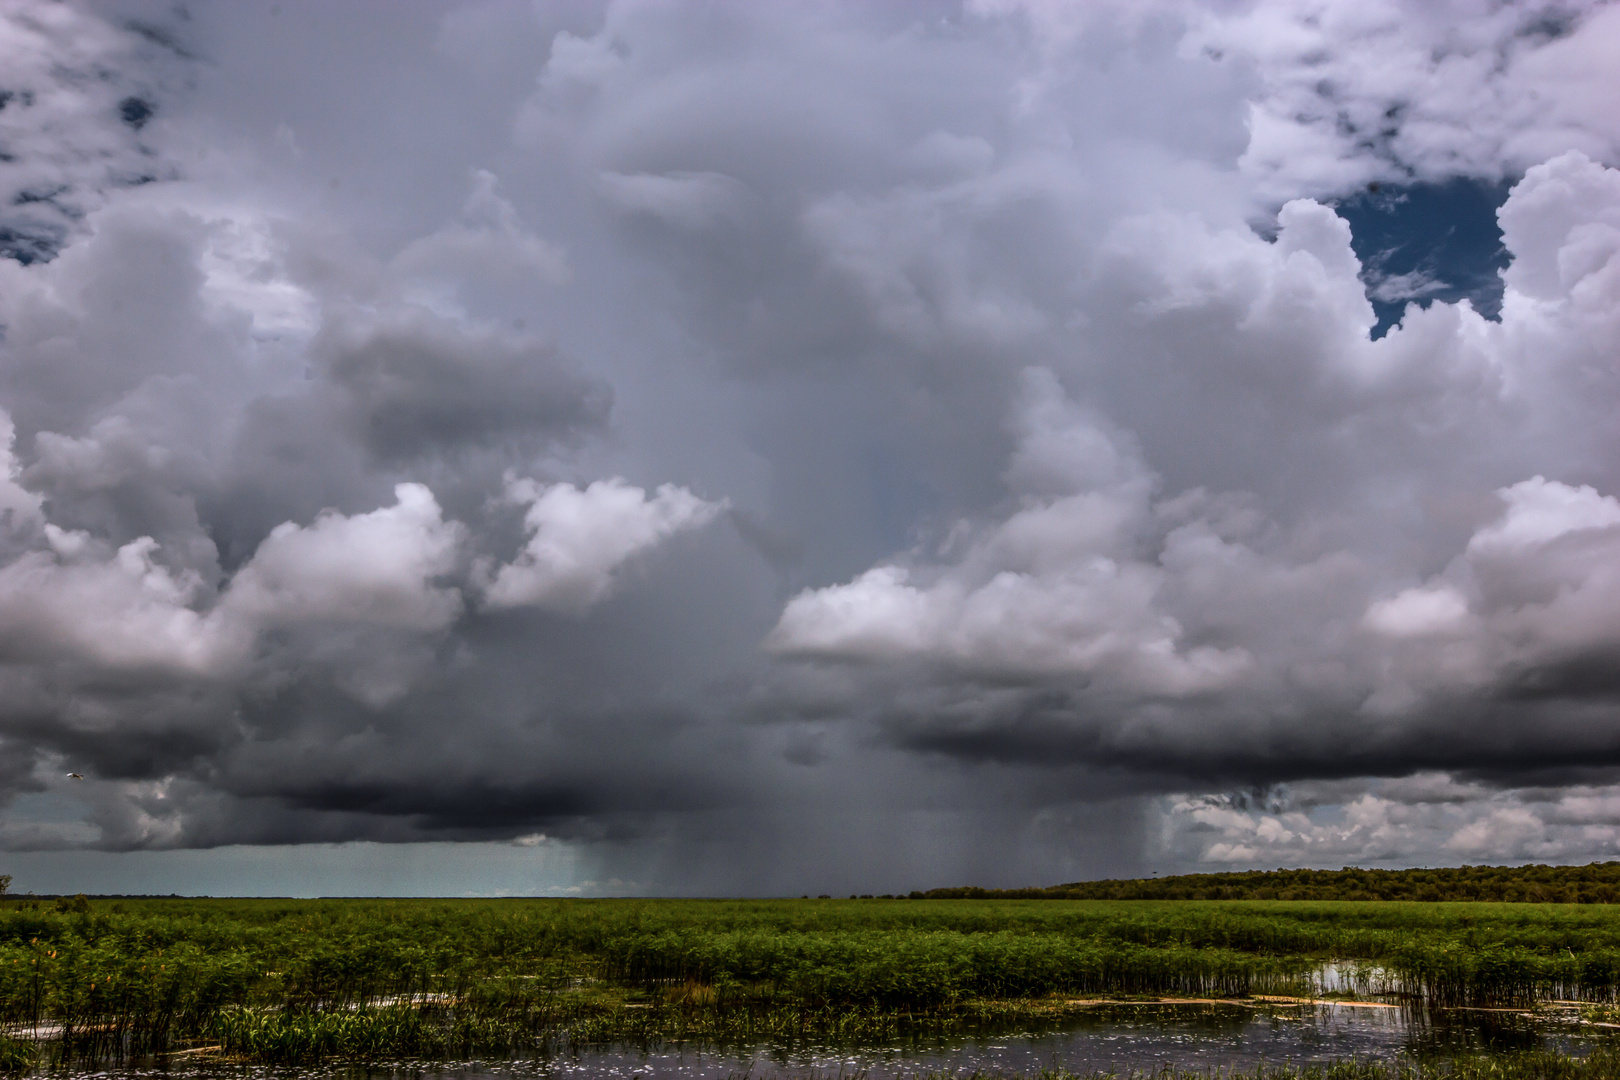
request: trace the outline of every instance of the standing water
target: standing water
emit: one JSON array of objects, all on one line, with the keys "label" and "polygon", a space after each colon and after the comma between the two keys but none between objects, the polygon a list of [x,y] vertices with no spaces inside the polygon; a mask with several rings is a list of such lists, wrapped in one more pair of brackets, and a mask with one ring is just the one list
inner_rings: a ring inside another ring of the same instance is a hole
[{"label": "standing water", "polygon": [[530,1077],[557,1080],[763,1080],[794,1078],[896,1080],[923,1075],[964,1076],[974,1073],[1029,1076],[1053,1068],[1075,1073],[1153,1074],[1167,1067],[1201,1072],[1346,1060],[1388,1060],[1487,1052],[1545,1050],[1582,1054],[1613,1033],[1513,1012],[1447,1010],[1433,1013],[1363,1002],[1284,1005],[1260,1009],[1235,1005],[1115,1007],[1056,1029],[1014,1032],[992,1037],[922,1040],[865,1046],[806,1044],[721,1049],[674,1045],[650,1048],[600,1047],[499,1061],[446,1063],[393,1062],[362,1068],[342,1065],[270,1067],[175,1059],[167,1069],[135,1068],[77,1073],[82,1080],[218,1077],[239,1080],[513,1080]]}]

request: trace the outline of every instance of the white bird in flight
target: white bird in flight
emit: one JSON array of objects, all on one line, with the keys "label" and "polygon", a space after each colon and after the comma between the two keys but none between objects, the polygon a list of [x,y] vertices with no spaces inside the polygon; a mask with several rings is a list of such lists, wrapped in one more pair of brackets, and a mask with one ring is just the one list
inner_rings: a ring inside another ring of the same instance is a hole
[{"label": "white bird in flight", "polygon": [[66,776],[71,779],[80,780],[84,779],[82,775],[76,772],[69,772]]}]

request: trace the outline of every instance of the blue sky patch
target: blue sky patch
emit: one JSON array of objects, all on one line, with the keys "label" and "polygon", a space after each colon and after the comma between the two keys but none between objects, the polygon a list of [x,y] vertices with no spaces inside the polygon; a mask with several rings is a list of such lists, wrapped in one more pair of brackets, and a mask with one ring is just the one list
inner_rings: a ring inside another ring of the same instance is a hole
[{"label": "blue sky patch", "polygon": [[1379,321],[1372,332],[1376,339],[1398,322],[1408,302],[1425,304],[1436,299],[1454,302],[1467,297],[1484,316],[1498,318],[1502,297],[1501,271],[1509,261],[1495,214],[1506,199],[1512,182],[1457,178],[1445,182],[1407,185],[1376,184],[1336,204],[1336,210],[1352,228],[1352,245],[1364,268],[1362,274]]}]

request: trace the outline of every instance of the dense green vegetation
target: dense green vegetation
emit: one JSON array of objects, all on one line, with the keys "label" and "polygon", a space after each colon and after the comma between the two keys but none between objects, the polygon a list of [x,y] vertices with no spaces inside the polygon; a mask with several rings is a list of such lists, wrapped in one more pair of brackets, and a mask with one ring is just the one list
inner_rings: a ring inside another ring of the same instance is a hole
[{"label": "dense green vegetation", "polygon": [[972,887],[938,889],[910,894],[913,898],[956,899],[1233,900],[1368,900],[1560,903],[1620,903],[1620,861],[1575,866],[1526,865],[1515,867],[1482,866],[1428,869],[1384,870],[1347,867],[1338,871],[1287,869],[1080,882],[1043,888],[988,890]]},{"label": "dense green vegetation", "polygon": [[[549,1044],[689,1038],[721,1043],[837,1036],[871,1039],[920,1030],[952,1031],[1058,1017],[1099,997],[1230,997],[1313,992],[1312,975],[1325,960],[1379,967],[1393,988],[1444,1004],[1516,1004],[1550,996],[1611,1003],[1620,993],[1620,914],[1604,906],[1050,901],[286,900],[78,900],[0,902],[0,1026],[52,1024],[53,1053],[112,1056],[207,1046],[259,1061],[503,1053]],[[0,1041],[0,1065],[16,1048]]]}]

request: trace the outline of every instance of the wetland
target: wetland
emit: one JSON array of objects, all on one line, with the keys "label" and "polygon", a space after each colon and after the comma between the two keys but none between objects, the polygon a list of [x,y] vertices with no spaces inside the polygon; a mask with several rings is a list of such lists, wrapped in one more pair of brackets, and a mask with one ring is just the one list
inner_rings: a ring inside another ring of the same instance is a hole
[{"label": "wetland", "polygon": [[9,1071],[237,1074],[326,1071],[478,1077],[510,1074],[675,1077],[1022,1075],[1311,1068],[1537,1068],[1531,1075],[1618,1075],[1609,1045],[1620,1028],[1620,911],[1607,905],[1300,901],[857,900],[255,900],[151,899],[7,900],[0,908],[0,1052]]}]

